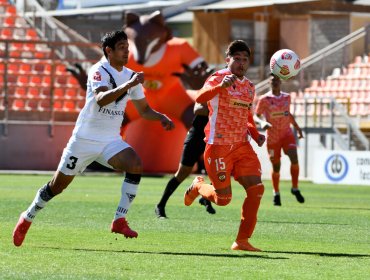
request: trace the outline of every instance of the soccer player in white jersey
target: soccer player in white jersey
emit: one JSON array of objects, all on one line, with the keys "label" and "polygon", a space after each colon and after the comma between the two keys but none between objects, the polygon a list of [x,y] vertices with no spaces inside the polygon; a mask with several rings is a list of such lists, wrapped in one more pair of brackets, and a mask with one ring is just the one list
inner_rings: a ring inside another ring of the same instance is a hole
[{"label": "soccer player in white jersey", "polygon": [[126,172],[121,188],[121,197],[111,227],[112,232],[122,234],[127,238],[136,238],[139,234],[129,227],[126,219],[126,215],[136,194],[141,177],[142,169],[141,159],[129,144],[123,141],[120,135],[120,128],[128,99],[130,98],[142,117],[149,120],[160,121],[165,130],[170,130],[174,128],[173,122],[166,116],[153,110],[148,104],[142,89],[142,84],[144,80],[143,72],[137,73],[123,66],[127,63],[129,53],[127,35],[122,31],[113,31],[104,35],[102,39],[102,47],[105,57],[91,68],[88,75],[86,101],[85,105],[79,115],[71,137],[63,153],[58,167],[52,179],[37,191],[35,198],[26,211],[21,214],[18,222],[13,232],[13,242],[15,246],[21,246],[25,238],[27,232],[37,213],[45,207],[47,202],[67,188],[77,174],[83,171],[91,162],[96,161],[108,167],[121,172]]}]

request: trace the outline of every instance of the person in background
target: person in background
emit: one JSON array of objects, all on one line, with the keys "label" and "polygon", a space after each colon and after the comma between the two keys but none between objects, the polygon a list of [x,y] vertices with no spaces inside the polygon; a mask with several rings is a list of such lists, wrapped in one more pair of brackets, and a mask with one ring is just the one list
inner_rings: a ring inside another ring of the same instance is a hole
[{"label": "person in background", "polygon": [[67,188],[77,174],[85,169],[91,162],[96,161],[105,166],[121,172],[126,172],[121,188],[121,196],[111,226],[111,232],[122,234],[127,238],[136,238],[139,234],[130,228],[125,217],[136,195],[141,178],[142,168],[141,160],[137,154],[130,145],[123,141],[119,133],[127,102],[130,97],[141,116],[147,120],[160,121],[165,130],[170,130],[174,128],[174,124],[167,116],[155,111],[148,105],[142,87],[144,76],[142,72],[137,73],[125,67],[128,60],[128,42],[126,33],[122,31],[114,31],[106,34],[102,39],[102,49],[105,57],[91,67],[88,75],[86,101],[84,106],[79,115],[71,137],[63,153],[56,172],[51,180],[38,190],[33,201],[25,212],[21,213],[19,220],[13,231],[13,242],[15,246],[21,246],[30,227],[35,217],[47,204],[53,198]]},{"label": "person in background", "polygon": [[184,204],[189,207],[199,195],[221,207],[229,204],[232,198],[231,175],[244,188],[246,194],[241,211],[241,219],[238,233],[234,242],[231,247],[232,250],[262,251],[251,245],[249,240],[253,234],[257,221],[257,214],[264,189],[261,179],[261,166],[259,160],[250,143],[251,137],[261,147],[266,139],[263,134],[259,134],[253,119],[252,106],[255,94],[255,88],[252,82],[245,77],[250,61],[251,52],[247,44],[241,40],[235,40],[229,44],[226,53],[226,60],[227,68],[218,71],[211,75],[197,94],[196,103],[207,103],[209,110],[209,120],[205,129],[205,138],[206,146],[204,156],[204,161],[208,176],[212,184],[207,184],[202,176],[197,176],[184,195]]},{"label": "person in background", "polygon": [[275,75],[271,74],[271,78],[270,82],[271,86],[271,91],[270,91],[259,98],[255,110],[256,117],[263,122],[267,122],[267,148],[272,166],[271,179],[272,177],[273,189],[274,193],[273,202],[274,206],[282,206],[279,186],[280,178],[281,156],[281,149],[289,157],[291,164],[290,169],[292,184],[291,192],[299,203],[304,203],[304,198],[298,188],[299,167],[297,151],[297,146],[294,134],[291,128],[291,124],[296,129],[299,139],[303,138],[302,130],[296,122],[294,117],[290,112],[291,99],[289,94],[281,91],[281,79]]},{"label": "person in background", "polygon": [[[194,110],[195,116],[193,120],[192,125],[187,134],[184,144],[181,161],[180,161],[178,169],[172,178],[168,182],[160,200],[155,209],[155,213],[158,218],[167,218],[165,208],[167,201],[181,183],[192,173],[194,165],[198,162],[199,158],[203,155],[205,147],[205,143],[203,140],[205,136],[204,129],[208,121],[208,107],[204,104],[195,103]],[[215,214],[216,212],[209,200],[200,197],[199,203],[205,206],[206,211],[211,214]]]}]

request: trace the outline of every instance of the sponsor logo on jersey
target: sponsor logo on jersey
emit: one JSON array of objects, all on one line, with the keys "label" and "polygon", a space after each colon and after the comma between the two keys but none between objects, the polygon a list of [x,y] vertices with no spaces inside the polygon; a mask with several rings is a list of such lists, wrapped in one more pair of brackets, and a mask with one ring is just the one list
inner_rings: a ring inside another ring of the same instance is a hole
[{"label": "sponsor logo on jersey", "polygon": [[124,111],[120,110],[113,110],[108,108],[102,107],[100,107],[98,111],[100,113],[111,116],[122,116],[124,115]]},{"label": "sponsor logo on jersey", "polygon": [[286,116],[286,112],[272,112],[270,116],[273,118],[278,118],[279,117]]},{"label": "sponsor logo on jersey", "polygon": [[96,81],[101,81],[101,75],[99,71],[95,72],[95,74],[93,76],[93,80]]},{"label": "sponsor logo on jersey", "polygon": [[252,103],[248,102],[238,99],[230,99],[230,107],[239,108],[247,109],[250,110],[252,106]]}]

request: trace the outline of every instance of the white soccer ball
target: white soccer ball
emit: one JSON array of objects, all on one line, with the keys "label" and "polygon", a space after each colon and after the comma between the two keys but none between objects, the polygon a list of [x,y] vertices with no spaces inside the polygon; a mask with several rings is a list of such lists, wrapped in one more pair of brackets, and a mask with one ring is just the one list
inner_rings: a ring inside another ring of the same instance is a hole
[{"label": "white soccer ball", "polygon": [[287,80],[295,76],[299,73],[300,69],[300,60],[297,54],[293,51],[289,49],[281,49],[273,54],[270,60],[270,67],[271,73],[277,76],[283,80]]}]

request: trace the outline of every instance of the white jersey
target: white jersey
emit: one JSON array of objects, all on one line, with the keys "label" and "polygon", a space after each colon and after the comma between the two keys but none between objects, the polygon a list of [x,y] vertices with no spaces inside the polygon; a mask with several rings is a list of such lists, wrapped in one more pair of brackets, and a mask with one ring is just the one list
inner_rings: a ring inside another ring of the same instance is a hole
[{"label": "white jersey", "polygon": [[123,98],[121,100],[115,101],[105,106],[100,107],[95,99],[94,89],[105,86],[113,90],[113,86],[110,82],[110,76],[103,68],[107,69],[114,79],[117,87],[128,81],[132,77],[133,71],[125,67],[120,72],[111,66],[104,57],[100,61],[93,65],[89,71],[87,83],[86,102],[78,117],[75,127],[73,131],[72,138],[78,138],[103,142],[108,142],[121,139],[120,132],[120,128],[123,120],[124,114],[128,99],[137,100],[145,98],[141,84],[136,85],[128,90],[128,94]]}]

